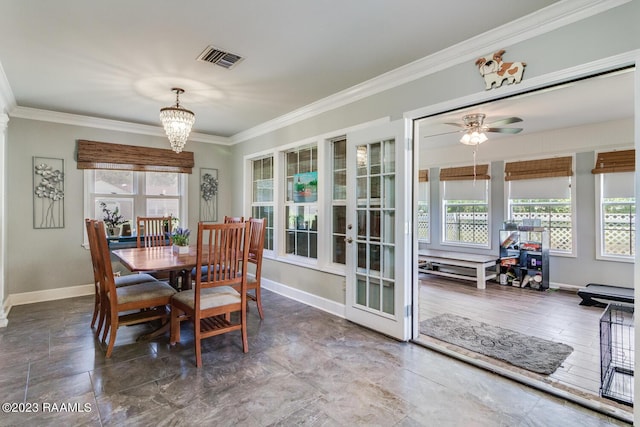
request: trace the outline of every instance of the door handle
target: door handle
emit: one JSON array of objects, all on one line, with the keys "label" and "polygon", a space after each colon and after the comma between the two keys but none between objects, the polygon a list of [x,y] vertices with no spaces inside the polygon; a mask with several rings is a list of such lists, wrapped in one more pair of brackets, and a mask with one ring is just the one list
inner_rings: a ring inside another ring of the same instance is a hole
[{"label": "door handle", "polygon": [[345,242],[350,244],[351,242],[352,244],[353,240],[350,236],[349,238],[345,238],[344,240]]}]

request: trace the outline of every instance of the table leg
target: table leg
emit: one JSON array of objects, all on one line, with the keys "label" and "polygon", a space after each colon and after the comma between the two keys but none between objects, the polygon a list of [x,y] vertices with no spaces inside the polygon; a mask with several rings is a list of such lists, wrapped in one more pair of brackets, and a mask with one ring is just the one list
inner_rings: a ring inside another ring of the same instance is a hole
[{"label": "table leg", "polygon": [[188,270],[183,270],[182,273],[182,290],[190,290],[192,287],[192,282],[191,271],[190,269]]}]

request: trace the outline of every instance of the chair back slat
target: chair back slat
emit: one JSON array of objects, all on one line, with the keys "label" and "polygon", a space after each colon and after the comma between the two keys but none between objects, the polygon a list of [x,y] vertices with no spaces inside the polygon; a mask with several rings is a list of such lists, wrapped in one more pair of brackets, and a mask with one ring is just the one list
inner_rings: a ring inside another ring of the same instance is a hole
[{"label": "chair back slat", "polygon": [[172,224],[172,216],[159,217],[137,217],[137,238],[136,240],[138,248],[145,247],[167,246],[172,244],[171,230]]},{"label": "chair back slat", "polygon": [[199,304],[199,294],[201,289],[219,286],[232,286],[246,291],[246,269],[242,268],[243,260],[248,258],[249,241],[249,222],[242,223],[213,224],[200,222],[198,226],[197,261],[196,271],[202,272],[195,277],[195,303]]},{"label": "chair back slat", "polygon": [[85,221],[86,230],[89,244],[90,253],[94,275],[94,280],[97,287],[100,280],[99,259],[99,255],[98,250],[95,239],[95,235],[94,224],[95,220],[86,218]]},{"label": "chair back slat", "polygon": [[264,247],[265,234],[266,230],[266,219],[249,218],[250,228],[249,256],[248,261],[255,264],[261,264]]},{"label": "chair back slat", "polygon": [[94,242],[98,256],[99,278],[102,289],[109,297],[111,304],[117,304],[117,295],[114,275],[111,266],[111,261],[109,248],[104,223],[101,221],[93,221]]}]

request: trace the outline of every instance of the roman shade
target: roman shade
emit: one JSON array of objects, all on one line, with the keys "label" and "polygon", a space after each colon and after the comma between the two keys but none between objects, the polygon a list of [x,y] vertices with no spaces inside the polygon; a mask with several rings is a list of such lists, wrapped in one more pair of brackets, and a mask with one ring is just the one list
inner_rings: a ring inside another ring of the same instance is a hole
[{"label": "roman shade", "polygon": [[424,169],[426,170],[419,170],[419,172],[418,181],[422,183],[423,182],[428,182],[428,173],[429,173],[428,169]]},{"label": "roman shade", "polygon": [[77,169],[102,169],[158,172],[191,173],[194,166],[194,153],[185,151],[178,154],[171,150],[100,142],[84,140],[78,140],[77,155]]},{"label": "roman shade", "polygon": [[509,162],[505,164],[505,181],[521,180],[542,178],[561,177],[569,177],[573,175],[572,168],[572,156],[551,158],[526,161]]},{"label": "roman shade", "polygon": [[482,165],[460,167],[444,168],[440,169],[440,181],[469,180],[488,180],[491,178],[488,174],[488,164]]},{"label": "roman shade", "polygon": [[635,172],[635,149],[631,149],[629,150],[624,150],[598,153],[596,163],[594,169],[592,169],[592,174],[627,172]]}]

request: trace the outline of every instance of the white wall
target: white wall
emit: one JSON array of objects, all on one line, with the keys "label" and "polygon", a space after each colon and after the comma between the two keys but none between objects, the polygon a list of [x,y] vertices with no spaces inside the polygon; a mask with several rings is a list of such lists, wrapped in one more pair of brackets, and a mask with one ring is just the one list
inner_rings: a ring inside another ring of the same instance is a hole
[{"label": "white wall", "polygon": [[[234,181],[243,182],[243,157],[260,152],[383,117],[399,118],[408,113],[423,108],[428,108],[454,100],[472,97],[478,102],[486,101],[518,88],[503,88],[485,92],[484,83],[471,59],[453,64],[444,70],[431,73],[426,69],[424,76],[345,105],[341,104],[333,109],[282,128],[256,136],[233,146]],[[565,70],[589,64],[596,69],[601,60],[640,49],[640,27],[637,23],[637,18],[640,14],[640,2],[633,1],[595,16],[525,40],[518,35],[512,40],[492,40],[486,48],[477,52],[479,57],[502,47],[508,52],[509,57],[528,62],[522,87],[529,81],[544,85],[580,76],[567,74]],[[328,273],[311,285],[306,278],[305,268],[279,263],[266,261],[272,271],[284,270],[288,274],[281,274],[287,285],[300,289],[312,289],[315,294],[333,300],[341,295],[342,282],[339,277]],[[243,210],[248,215],[246,201],[240,193],[233,196],[234,211]],[[446,155],[459,159],[460,153]],[[336,302],[345,303],[343,297]],[[422,117],[417,113],[413,118]]]},{"label": "white wall", "polygon": [[[83,171],[76,168],[76,140],[81,139],[160,148],[170,148],[166,138],[53,123],[28,119],[13,118],[9,121],[7,144],[7,168],[4,172],[7,180],[6,203],[7,207],[6,230],[7,251],[6,256],[6,295],[85,285],[93,282],[89,252],[82,247],[84,222],[83,201]],[[32,156],[63,158],[65,170],[65,192],[64,203],[65,227],[60,229],[33,229],[33,197]],[[199,167],[217,168],[219,172],[219,215],[224,215],[230,204],[233,185],[230,169],[230,150],[225,146],[193,142],[188,142],[185,150],[194,152],[195,162],[194,172],[188,178],[189,205],[188,210],[188,225],[193,228],[198,222],[199,192]]]},{"label": "white wall", "polygon": [[[596,260],[596,194],[595,179],[591,171],[595,164],[595,152],[634,147],[634,134],[633,118],[625,119],[582,126],[491,140],[481,145],[477,157],[478,164],[491,164],[491,248],[487,250],[463,248],[458,249],[466,252],[498,254],[498,230],[505,219],[504,178],[504,161],[523,160],[577,154],[573,180],[576,190],[576,256],[550,256],[550,277],[552,286],[565,286],[582,287],[589,283],[600,283],[633,288],[633,263]],[[440,223],[438,167],[467,166],[473,163],[472,148],[461,144],[432,148],[426,143],[421,144],[419,169],[430,169],[430,178],[432,217],[432,234],[429,248],[456,250],[440,244]]]}]

